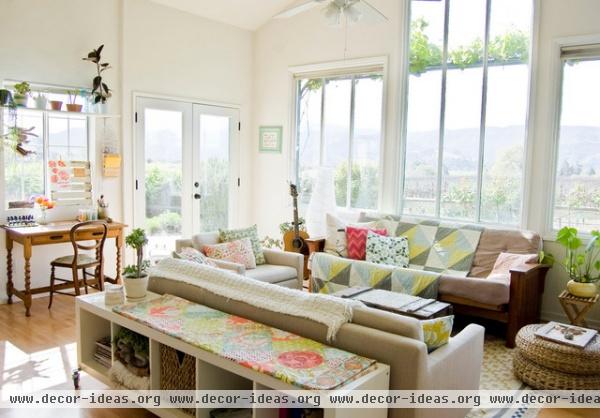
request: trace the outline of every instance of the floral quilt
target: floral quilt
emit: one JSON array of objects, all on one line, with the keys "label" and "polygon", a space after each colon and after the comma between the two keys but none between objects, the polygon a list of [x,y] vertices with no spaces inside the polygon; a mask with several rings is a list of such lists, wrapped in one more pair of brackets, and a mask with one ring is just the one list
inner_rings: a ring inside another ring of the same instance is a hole
[{"label": "floral quilt", "polygon": [[162,297],[146,302],[116,306],[112,309],[117,313],[202,349],[231,360],[243,366],[274,377],[304,389],[315,390],[332,390],[357,377],[376,362],[373,360],[340,350],[300,336],[264,325],[247,319],[232,315],[170,295],[163,295]]}]

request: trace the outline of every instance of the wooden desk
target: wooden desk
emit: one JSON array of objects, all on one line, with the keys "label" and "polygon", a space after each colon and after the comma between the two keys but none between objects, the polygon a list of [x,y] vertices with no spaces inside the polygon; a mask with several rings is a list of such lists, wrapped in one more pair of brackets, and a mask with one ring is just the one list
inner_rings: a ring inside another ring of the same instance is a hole
[{"label": "wooden desk", "polygon": [[[11,304],[13,294],[23,300],[26,308],[26,316],[30,316],[30,309],[32,302],[32,295],[49,292],[50,287],[31,288],[31,260],[33,246],[70,243],[70,230],[77,222],[71,221],[47,224],[42,226],[16,228],[5,226],[0,227],[5,230],[6,236],[7,264],[7,289],[8,303]],[[107,238],[115,238],[117,255],[116,262],[116,277],[112,279],[105,276],[105,281],[112,283],[119,283],[121,276],[121,252],[123,245],[123,231],[126,225],[114,222],[108,224],[108,233]],[[13,279],[12,252],[14,241],[23,246],[24,264],[24,290],[15,289]],[[92,227],[79,230],[76,236],[77,241],[87,241],[96,240],[98,231]],[[58,290],[73,286],[70,282],[54,286]]]}]

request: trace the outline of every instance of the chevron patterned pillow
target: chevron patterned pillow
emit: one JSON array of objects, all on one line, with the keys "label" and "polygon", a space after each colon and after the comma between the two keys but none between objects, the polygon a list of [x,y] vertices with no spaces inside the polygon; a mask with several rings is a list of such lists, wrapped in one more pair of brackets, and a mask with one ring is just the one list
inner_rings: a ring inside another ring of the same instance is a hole
[{"label": "chevron patterned pillow", "polygon": [[358,260],[365,260],[366,254],[367,233],[370,231],[382,236],[387,236],[387,229],[376,229],[348,226],[346,229],[346,235],[348,254],[348,258]]}]

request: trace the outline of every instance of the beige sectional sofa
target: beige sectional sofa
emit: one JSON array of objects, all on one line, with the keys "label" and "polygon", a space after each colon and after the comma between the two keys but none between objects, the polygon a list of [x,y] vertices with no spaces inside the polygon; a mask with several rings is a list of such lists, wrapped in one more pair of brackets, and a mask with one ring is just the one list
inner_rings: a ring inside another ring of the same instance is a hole
[{"label": "beige sectional sofa", "polygon": [[[340,328],[333,342],[326,342],[327,329],[325,325],[302,317],[287,315],[256,307],[246,303],[229,299],[207,291],[192,284],[160,277],[150,277],[149,290],[161,294],[172,294],[209,307],[297,334],[354,353],[374,359],[391,367],[390,390],[478,390],[483,356],[484,329],[477,325],[469,325],[451,339],[449,343],[429,354],[426,346],[422,339],[422,329],[418,320],[365,307],[355,309],[353,320]],[[468,411],[463,409],[390,409],[388,414],[389,418],[431,418],[438,417],[453,418],[463,417]]]},{"label": "beige sectional sofa", "polygon": [[[483,228],[468,277],[462,277],[444,274],[440,277],[438,299],[452,304],[455,313],[469,315],[498,321],[506,324],[506,338],[508,347],[514,347],[515,338],[519,329],[526,325],[539,322],[540,309],[545,277],[549,266],[538,264],[527,264],[511,269],[510,275],[489,277],[498,256],[503,252],[522,254],[537,254],[542,248],[542,240],[539,234],[529,231],[507,230]],[[324,240],[311,240],[310,247],[314,252],[323,251],[325,244]],[[393,217],[394,221],[402,218]],[[360,261],[352,262],[365,263]]]},{"label": "beige sectional sofa", "polygon": [[[263,249],[266,260],[265,264],[259,265],[254,269],[246,269],[244,265],[220,260],[214,260],[219,267],[231,270],[241,275],[265,282],[291,288],[302,289],[304,273],[304,256],[301,254],[268,249]],[[211,232],[198,234],[189,239],[180,240],[176,241],[176,253],[185,247],[192,247],[201,251],[204,245],[211,245],[219,243],[219,236],[218,232]]]}]

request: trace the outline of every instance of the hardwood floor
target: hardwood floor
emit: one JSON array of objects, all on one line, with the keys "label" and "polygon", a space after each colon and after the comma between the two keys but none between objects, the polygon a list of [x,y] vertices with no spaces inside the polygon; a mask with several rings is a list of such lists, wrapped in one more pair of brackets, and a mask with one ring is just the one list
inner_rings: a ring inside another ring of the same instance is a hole
[{"label": "hardwood floor", "polygon": [[[71,375],[77,364],[74,297],[59,295],[54,298],[52,309],[47,310],[48,298],[35,299],[32,308],[32,317],[25,317],[23,303],[15,303],[11,305],[0,305],[0,390],[13,389],[28,392],[47,389],[73,389]],[[23,409],[0,409],[0,417],[32,417],[39,418],[56,417],[58,412],[64,418],[78,417],[93,418],[138,418],[155,417],[155,415],[143,409],[62,409],[58,410],[46,409],[27,410]],[[81,389],[93,389],[106,388],[103,384],[82,372]]]}]

